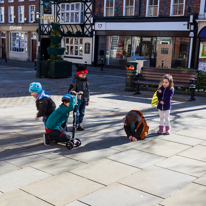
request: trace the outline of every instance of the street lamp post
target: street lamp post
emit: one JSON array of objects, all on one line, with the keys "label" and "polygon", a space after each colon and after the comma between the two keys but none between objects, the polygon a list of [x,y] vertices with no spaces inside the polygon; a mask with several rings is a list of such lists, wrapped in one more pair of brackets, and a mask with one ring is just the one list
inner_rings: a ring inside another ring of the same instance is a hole
[{"label": "street lamp post", "polygon": [[39,12],[37,13],[38,23],[38,49],[37,60],[36,64],[37,62],[36,76],[37,78],[41,78],[41,48],[40,44],[41,40],[41,0],[39,0]]}]

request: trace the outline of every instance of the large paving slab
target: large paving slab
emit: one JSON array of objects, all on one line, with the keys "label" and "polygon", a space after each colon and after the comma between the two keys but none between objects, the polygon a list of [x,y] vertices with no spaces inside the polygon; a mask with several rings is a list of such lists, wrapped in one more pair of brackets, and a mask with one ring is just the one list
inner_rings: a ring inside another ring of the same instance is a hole
[{"label": "large paving slab", "polygon": [[177,134],[181,135],[195,138],[199,139],[206,140],[206,136],[205,133],[206,131],[203,132],[202,129],[192,128],[190,128],[186,130],[181,130],[176,132],[176,134]]},{"label": "large paving slab", "polygon": [[21,168],[6,162],[2,161],[0,161],[0,169],[1,167],[0,171],[0,175],[3,174],[14,171],[20,169],[21,169]]},{"label": "large paving slab", "polygon": [[119,182],[123,184],[140,190],[157,196],[160,197],[165,198],[172,194],[172,193],[176,191],[195,180],[195,177],[194,177],[176,172],[162,168],[154,166],[152,166],[138,172],[123,179],[118,181]]},{"label": "large paving slab", "polygon": [[135,149],[150,153],[166,157],[169,157],[174,155],[189,148],[190,148],[190,146],[177,143],[164,140],[160,139],[155,139],[155,140],[147,142],[148,143],[141,144],[133,148]]},{"label": "large paving slab", "polygon": [[205,206],[206,200],[206,194],[205,196],[206,191],[206,187],[204,186],[192,183],[182,189],[178,191],[172,195],[161,202],[160,205],[165,206]]},{"label": "large paving slab", "polygon": [[184,173],[190,175],[194,176],[199,177],[204,174],[206,173],[206,163],[204,162],[192,159],[180,156],[174,156],[167,159],[157,163],[154,165],[158,166],[173,170],[175,171]]},{"label": "large paving slab", "polygon": [[17,189],[23,186],[42,180],[51,176],[51,175],[33,168],[28,167],[26,168],[25,168],[8,173],[0,176],[0,183],[1,181],[0,187],[0,191],[4,192],[4,193],[12,190]]},{"label": "large paving slab", "polygon": [[140,168],[144,168],[152,165],[156,163],[165,159],[164,157],[159,156],[152,154],[151,154],[144,152],[133,149],[130,150],[126,151],[125,151],[108,157],[108,159],[114,160],[118,162]]},{"label": "large paving slab", "polygon": [[206,146],[198,145],[197,145],[193,147],[178,154],[178,155],[194,159],[204,161],[206,161]]},{"label": "large paving slab", "polygon": [[106,159],[103,159],[98,161],[90,163],[87,165],[82,166],[76,169],[70,171],[73,173],[100,183],[106,185],[108,185],[117,181],[138,171],[139,171],[139,169],[110,160]]},{"label": "large paving slab", "polygon": [[22,188],[25,191],[33,195],[38,197],[43,200],[56,206],[63,206],[78,199],[99,189],[103,187],[103,185],[97,183],[89,180],[67,172],[44,180],[27,186]]},{"label": "large paving slab", "polygon": [[161,139],[170,141],[175,142],[182,144],[184,144],[194,146],[203,142],[203,140],[194,138],[193,137],[189,137],[175,134],[170,134],[172,135],[162,135]]},{"label": "large paving slab", "polygon": [[86,206],[88,205],[78,201],[74,201],[74,202],[64,205],[67,206]]},{"label": "large paving slab", "polygon": [[84,197],[79,200],[89,205],[96,206],[108,206],[112,205],[125,206],[138,206],[136,205],[145,206],[153,206],[161,201],[162,199],[158,197],[154,196],[138,190],[122,185],[118,183],[115,183],[108,186]]},{"label": "large paving slab", "polygon": [[75,151],[71,154],[65,155],[67,157],[80,161],[87,163],[94,161],[96,161],[103,158],[107,157],[116,153],[119,151],[108,148],[105,148],[97,146],[96,146],[94,147],[83,148]]},{"label": "large paving slab", "polygon": [[46,161],[33,165],[32,167],[40,170],[50,174],[55,175],[69,171],[82,165],[84,164],[80,162],[75,160],[64,157],[60,157],[55,159],[47,161]]},{"label": "large paving slab", "polygon": [[202,185],[206,186],[206,174],[202,176],[194,181],[195,182]]},{"label": "large paving slab", "polygon": [[1,206],[38,206],[50,206],[52,205],[28,193],[18,189],[17,189],[10,192],[6,193],[2,195],[0,195],[0,202]]}]

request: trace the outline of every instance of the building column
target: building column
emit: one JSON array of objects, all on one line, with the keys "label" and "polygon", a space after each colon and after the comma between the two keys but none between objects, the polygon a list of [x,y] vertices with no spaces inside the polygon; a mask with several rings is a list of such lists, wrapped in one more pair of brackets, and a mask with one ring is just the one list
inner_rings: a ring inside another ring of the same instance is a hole
[{"label": "building column", "polygon": [[9,37],[10,32],[8,31],[6,31],[6,56],[8,60],[9,58],[9,53],[10,49],[9,51],[9,44],[10,46],[9,41],[10,38]]},{"label": "building column", "polygon": [[29,30],[27,33],[27,61],[31,61],[31,33]]},{"label": "building column", "polygon": [[205,5],[205,0],[201,0],[200,3],[200,8],[199,12],[198,19],[204,19],[205,17],[205,11],[204,13]]},{"label": "building column", "polygon": [[[192,55],[193,43],[193,37],[191,37],[190,40],[190,47],[189,54],[188,67],[189,69],[191,66],[191,59]],[[193,33],[192,31],[191,33]]]}]

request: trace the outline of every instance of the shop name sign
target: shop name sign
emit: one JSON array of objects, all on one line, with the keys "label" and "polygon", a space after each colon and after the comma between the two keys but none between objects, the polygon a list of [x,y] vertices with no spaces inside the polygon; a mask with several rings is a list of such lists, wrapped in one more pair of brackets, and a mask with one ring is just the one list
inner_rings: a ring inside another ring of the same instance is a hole
[{"label": "shop name sign", "polygon": [[161,54],[168,54],[168,50],[170,49],[166,48],[161,48]]},{"label": "shop name sign", "polygon": [[22,30],[22,26],[10,26],[10,30]]},{"label": "shop name sign", "polygon": [[55,16],[42,16],[42,20],[55,20],[54,17]]}]

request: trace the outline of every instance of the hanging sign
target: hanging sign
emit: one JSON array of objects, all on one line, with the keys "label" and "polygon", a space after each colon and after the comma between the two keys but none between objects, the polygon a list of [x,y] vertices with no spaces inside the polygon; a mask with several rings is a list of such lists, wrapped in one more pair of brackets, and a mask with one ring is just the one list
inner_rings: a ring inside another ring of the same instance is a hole
[{"label": "hanging sign", "polygon": [[42,20],[54,20],[54,16],[42,16]]}]

